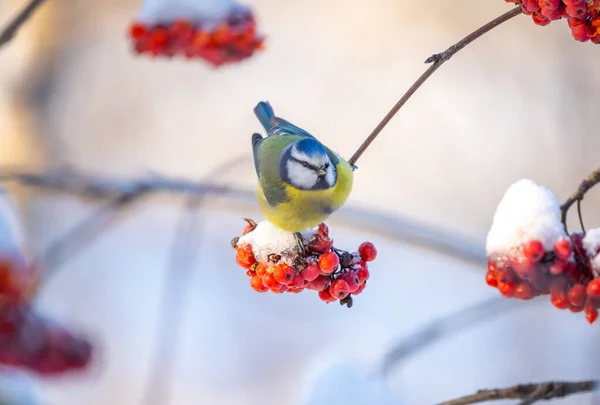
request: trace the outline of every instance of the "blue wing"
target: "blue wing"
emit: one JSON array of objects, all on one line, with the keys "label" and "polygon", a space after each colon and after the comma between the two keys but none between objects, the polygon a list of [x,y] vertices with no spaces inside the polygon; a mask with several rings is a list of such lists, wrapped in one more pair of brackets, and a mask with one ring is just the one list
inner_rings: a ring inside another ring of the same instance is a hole
[{"label": "blue wing", "polygon": [[254,112],[260,122],[267,132],[268,136],[279,135],[299,135],[314,138],[310,133],[283,119],[275,116],[274,111],[269,102],[260,101],[254,109]]},{"label": "blue wing", "polygon": [[260,134],[256,133],[255,132],[252,136],[252,142],[253,154],[255,169],[258,175],[260,175],[259,171],[259,167],[258,152],[263,138]]}]

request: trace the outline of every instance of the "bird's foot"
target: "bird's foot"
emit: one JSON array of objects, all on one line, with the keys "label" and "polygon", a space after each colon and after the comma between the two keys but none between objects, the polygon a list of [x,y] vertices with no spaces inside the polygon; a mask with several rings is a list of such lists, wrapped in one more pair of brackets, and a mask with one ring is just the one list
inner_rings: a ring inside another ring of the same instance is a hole
[{"label": "bird's foot", "polygon": [[306,251],[306,246],[305,248],[304,240],[300,232],[294,232],[294,236],[296,240],[299,250],[301,255],[305,255]]}]

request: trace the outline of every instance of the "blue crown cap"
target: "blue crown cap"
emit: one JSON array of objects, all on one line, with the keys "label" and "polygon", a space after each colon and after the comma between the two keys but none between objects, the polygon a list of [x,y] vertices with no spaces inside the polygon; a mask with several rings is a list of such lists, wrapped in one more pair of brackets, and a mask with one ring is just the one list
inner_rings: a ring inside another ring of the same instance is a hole
[{"label": "blue crown cap", "polygon": [[327,153],[323,145],[317,140],[313,138],[306,138],[301,140],[297,141],[296,146],[298,151],[303,153],[311,157],[328,154]]}]

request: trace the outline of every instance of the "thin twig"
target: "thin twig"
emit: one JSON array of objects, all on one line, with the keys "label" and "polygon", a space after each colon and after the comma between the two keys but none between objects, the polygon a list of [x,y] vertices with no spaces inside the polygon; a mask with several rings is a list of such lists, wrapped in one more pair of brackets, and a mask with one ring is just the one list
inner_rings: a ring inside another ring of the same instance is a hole
[{"label": "thin twig", "polygon": [[516,16],[523,13],[519,5],[508,12],[496,18],[478,29],[447,49],[443,52],[430,56],[424,63],[433,63],[416,81],[400,99],[366,139],[348,161],[350,165],[354,165],[365,151],[388,123],[419,88],[437,69],[454,55],[476,39],[503,23]]},{"label": "thin twig", "polygon": [[45,0],[31,0],[8,24],[0,33],[0,47],[1,47],[11,41],[15,36],[20,27],[28,20],[30,19],[34,12]]},{"label": "thin twig", "polygon": [[529,405],[542,400],[549,400],[563,397],[574,394],[587,393],[592,391],[596,388],[597,382],[592,380],[587,381],[573,382],[561,381],[527,384],[523,384],[501,389],[495,389],[481,390],[474,394],[437,404],[439,405],[467,405],[490,401],[510,399],[518,399],[523,400],[518,405]]},{"label": "thin twig", "polygon": [[410,333],[410,335],[404,338],[384,355],[380,371],[383,377],[387,377],[400,363],[409,357],[430,346],[435,342],[483,322],[491,320],[498,316],[507,314],[510,310],[525,307],[500,297],[493,297],[482,302],[478,302],[454,313],[441,318],[432,320],[425,325]]},{"label": "thin twig", "polygon": [[[600,182],[600,167],[593,172],[585,179],[583,180],[578,189],[577,192],[573,193],[561,206],[561,222],[563,223],[565,230],[568,234],[567,225],[567,215],[568,211],[572,205],[576,202],[580,204],[587,192],[588,192],[596,185]],[[580,215],[580,220],[583,229],[583,222]],[[581,208],[579,206],[578,210],[581,212]]]}]

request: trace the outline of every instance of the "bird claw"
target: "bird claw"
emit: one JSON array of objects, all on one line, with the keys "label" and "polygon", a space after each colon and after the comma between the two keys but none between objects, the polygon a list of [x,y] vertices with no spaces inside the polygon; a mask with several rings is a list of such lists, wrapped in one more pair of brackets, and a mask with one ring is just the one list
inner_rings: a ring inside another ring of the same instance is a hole
[{"label": "bird claw", "polygon": [[354,171],[358,169],[358,166],[356,165],[352,165],[352,170]]},{"label": "bird claw", "polygon": [[295,238],[301,255],[304,256],[306,252],[306,248],[304,242],[304,240],[302,236],[299,232],[295,232],[294,235]]}]

